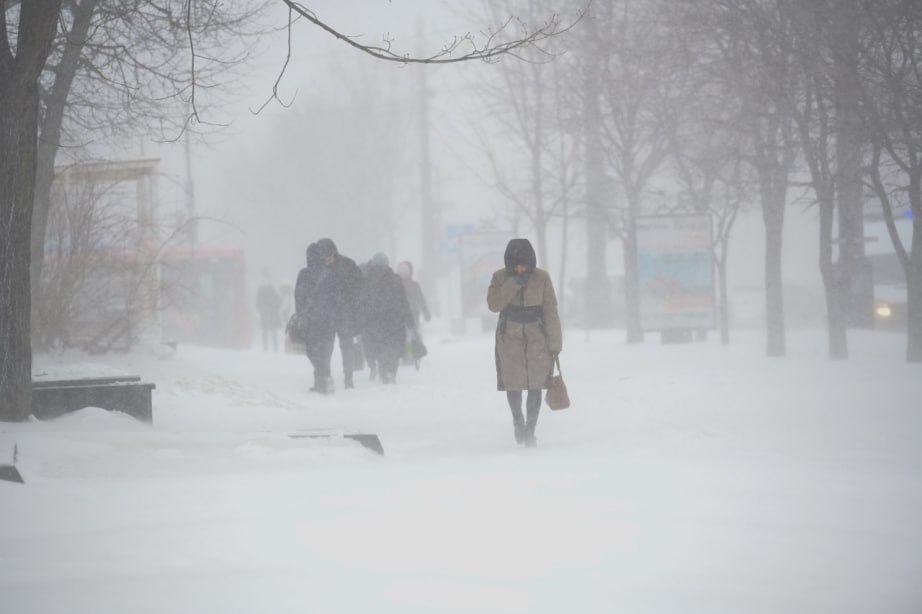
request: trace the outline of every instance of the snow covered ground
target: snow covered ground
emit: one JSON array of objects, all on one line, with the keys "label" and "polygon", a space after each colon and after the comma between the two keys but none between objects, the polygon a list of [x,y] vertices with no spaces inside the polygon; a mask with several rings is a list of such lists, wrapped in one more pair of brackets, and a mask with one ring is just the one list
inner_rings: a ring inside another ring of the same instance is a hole
[{"label": "snow covered ground", "polygon": [[[89,408],[54,421],[0,425],[0,464],[10,462],[14,443],[25,485],[0,481],[0,612],[14,614],[457,612],[536,613],[817,613],[918,614],[922,606],[922,366],[905,364],[903,336],[869,331],[850,333],[851,360],[829,361],[824,331],[790,332],[787,358],[766,358],[762,333],[735,333],[731,346],[720,346],[715,336],[705,343],[662,345],[654,334],[642,345],[627,346],[622,331],[568,331],[561,359],[574,406],[564,412],[541,411],[537,450],[516,447],[504,395],[496,392],[491,337],[457,340],[433,331],[421,371],[403,367],[393,388],[368,381],[367,371],[357,375],[358,388],[327,398],[309,394],[308,362],[304,356],[183,347],[169,360],[145,352],[127,356],[37,356],[35,370],[49,377],[131,372],[155,383],[153,426],[120,414]],[[331,433],[377,433],[386,449],[383,458],[344,438],[291,438],[306,430]]]}]

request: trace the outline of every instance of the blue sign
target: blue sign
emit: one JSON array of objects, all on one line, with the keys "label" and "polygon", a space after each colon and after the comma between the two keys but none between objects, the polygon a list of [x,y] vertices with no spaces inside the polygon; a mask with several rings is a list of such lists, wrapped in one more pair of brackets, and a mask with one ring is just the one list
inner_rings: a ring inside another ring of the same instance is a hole
[{"label": "blue sign", "polygon": [[470,234],[476,232],[476,224],[465,223],[463,224],[451,224],[445,225],[443,236],[439,245],[439,251],[443,253],[455,254],[459,252],[460,246],[460,237],[465,234]]}]

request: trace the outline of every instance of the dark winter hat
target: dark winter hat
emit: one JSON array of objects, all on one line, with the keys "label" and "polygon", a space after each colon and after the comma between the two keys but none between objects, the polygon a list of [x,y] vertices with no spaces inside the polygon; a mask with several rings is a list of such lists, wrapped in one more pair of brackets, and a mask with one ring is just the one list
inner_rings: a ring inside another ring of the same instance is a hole
[{"label": "dark winter hat", "polygon": [[389,261],[386,255],[379,252],[374,255],[369,262],[369,266],[385,267],[389,267]]},{"label": "dark winter hat", "polygon": [[338,256],[338,251],[334,242],[328,238],[323,238],[318,240],[316,244],[318,247],[319,253],[324,260],[330,256]]},{"label": "dark winter hat", "polygon": [[509,241],[507,245],[504,257],[505,265],[506,269],[511,271],[518,265],[525,265],[529,270],[533,270],[536,266],[536,254],[531,244],[527,239],[521,238],[517,238]]},{"label": "dark winter hat", "polygon": [[306,251],[307,265],[317,264],[322,264],[324,259],[320,252],[320,250],[317,243],[313,243],[308,246]]}]

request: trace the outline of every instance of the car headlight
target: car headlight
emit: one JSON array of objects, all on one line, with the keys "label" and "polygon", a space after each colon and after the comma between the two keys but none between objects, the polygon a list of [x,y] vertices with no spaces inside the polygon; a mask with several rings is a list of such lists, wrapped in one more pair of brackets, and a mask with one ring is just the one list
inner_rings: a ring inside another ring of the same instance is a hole
[{"label": "car headlight", "polygon": [[892,309],[889,303],[885,302],[878,302],[875,307],[875,314],[877,318],[884,319],[889,319],[892,315]]}]

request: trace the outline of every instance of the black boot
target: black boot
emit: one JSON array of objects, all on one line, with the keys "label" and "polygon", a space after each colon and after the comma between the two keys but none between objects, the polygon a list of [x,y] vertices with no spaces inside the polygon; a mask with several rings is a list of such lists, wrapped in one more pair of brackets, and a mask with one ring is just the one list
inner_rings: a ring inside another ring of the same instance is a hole
[{"label": "black boot", "polygon": [[514,430],[514,439],[517,444],[521,444],[525,442],[525,435],[526,431],[525,420],[523,416],[521,407],[522,397],[521,391],[507,391],[507,400],[512,414]]},{"label": "black boot", "polygon": [[333,380],[331,376],[316,376],[314,386],[309,391],[326,395],[332,395],[334,392]]},{"label": "black boot", "polygon": [[515,416],[513,419],[514,431],[514,439],[517,444],[522,444],[526,441],[525,430],[525,426],[524,421],[520,413],[517,420]]},{"label": "black boot", "polygon": [[541,389],[537,390],[529,390],[526,403],[527,416],[524,428],[524,443],[526,447],[536,447],[535,431],[539,415],[541,400]]}]

